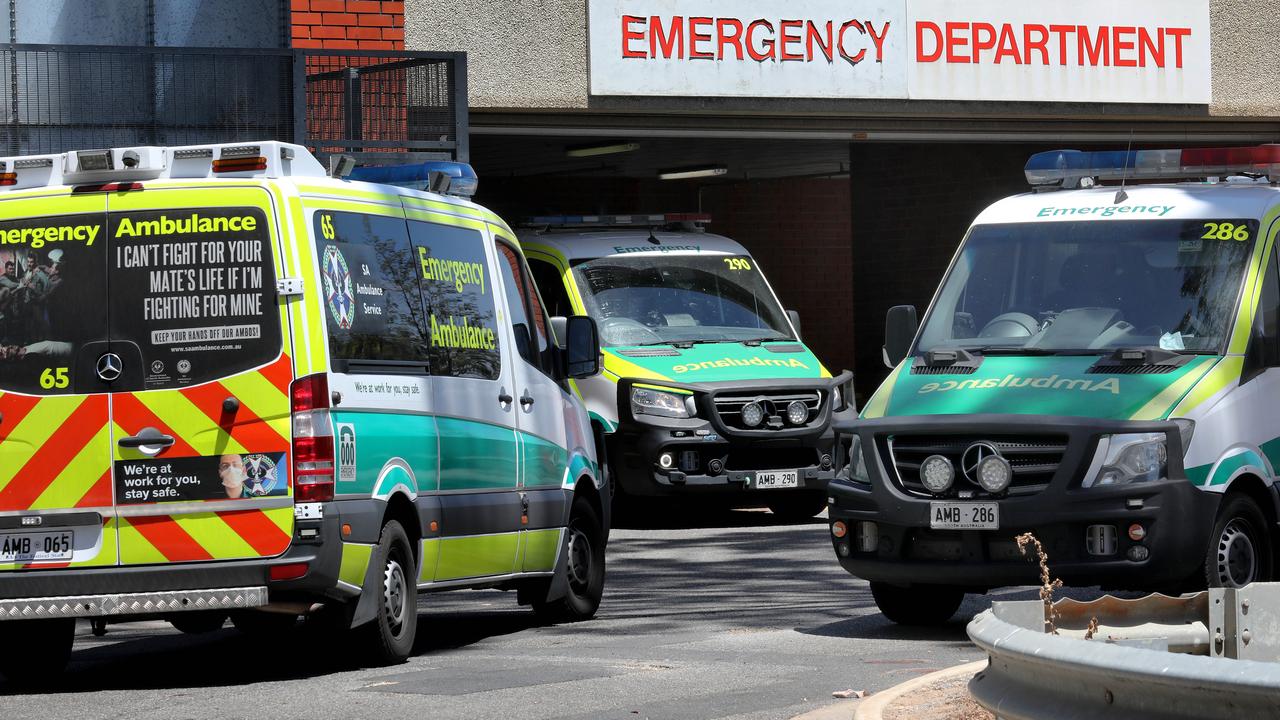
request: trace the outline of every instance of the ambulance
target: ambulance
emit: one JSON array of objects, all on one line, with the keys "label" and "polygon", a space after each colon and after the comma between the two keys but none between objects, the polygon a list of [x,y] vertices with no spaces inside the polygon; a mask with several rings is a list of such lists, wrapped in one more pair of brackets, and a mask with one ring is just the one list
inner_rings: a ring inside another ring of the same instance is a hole
[{"label": "ambulance", "polygon": [[281,632],[309,612],[354,631],[373,661],[400,662],[414,646],[419,591],[501,587],[552,621],[590,618],[602,597],[609,504],[586,412],[567,384],[598,372],[598,339],[590,318],[549,319],[512,232],[499,217],[466,199],[477,182],[469,167],[451,164],[356,169],[348,179],[332,177],[306,149],[277,141],[176,147],[130,147],[0,159],[0,478],[0,671],[12,680],[41,681],[60,671],[68,659],[78,617],[96,623],[163,617],[184,633],[215,630],[229,620],[248,633]]},{"label": "ambulance", "polygon": [[850,441],[850,465],[830,487],[830,526],[836,556],[847,571],[866,580],[883,615],[896,623],[935,624],[950,619],[967,593],[1038,582],[1037,561],[1022,554],[1014,537],[1031,531],[1043,546],[1052,575],[1072,585],[1171,592],[1208,586],[1238,587],[1275,578],[1280,460],[1280,247],[1280,146],[1112,152],[1057,151],[1032,155],[1024,170],[1033,192],[997,201],[973,221],[920,324],[912,306],[894,307],[888,313],[884,354],[892,371],[858,418],[839,429]]},{"label": "ambulance", "polygon": [[657,499],[703,498],[741,506],[765,506],[786,519],[804,519],[824,511],[827,486],[836,468],[830,423],[836,413],[852,414],[851,373],[833,377],[801,339],[798,314],[784,310],[754,258],[738,242],[704,231],[707,214],[665,214],[533,217],[523,221],[522,241],[534,277],[553,312],[593,317],[600,328],[604,373],[574,383],[589,409],[620,511]]}]

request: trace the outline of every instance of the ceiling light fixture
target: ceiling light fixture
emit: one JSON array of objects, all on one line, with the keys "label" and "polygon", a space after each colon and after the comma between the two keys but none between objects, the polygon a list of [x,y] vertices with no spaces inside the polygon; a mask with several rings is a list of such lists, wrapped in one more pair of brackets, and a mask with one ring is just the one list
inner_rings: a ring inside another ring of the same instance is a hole
[{"label": "ceiling light fixture", "polygon": [[664,180],[673,180],[720,176],[727,174],[727,167],[723,166],[704,166],[702,167],[693,167],[672,169],[659,171],[658,178]]},{"label": "ceiling light fixture", "polygon": [[570,146],[566,148],[566,155],[570,157],[587,157],[623,153],[635,151],[640,147],[639,143],[631,142],[615,142],[613,143]]}]

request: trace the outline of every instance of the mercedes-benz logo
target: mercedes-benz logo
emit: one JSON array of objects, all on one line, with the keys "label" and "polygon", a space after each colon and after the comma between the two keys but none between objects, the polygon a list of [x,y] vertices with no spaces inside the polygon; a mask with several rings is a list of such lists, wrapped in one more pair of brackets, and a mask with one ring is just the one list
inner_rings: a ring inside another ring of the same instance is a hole
[{"label": "mercedes-benz logo", "polygon": [[976,471],[982,460],[990,456],[1003,457],[994,445],[985,441],[980,441],[972,444],[966,449],[961,458],[960,469],[965,478],[972,482],[976,482]]},{"label": "mercedes-benz logo", "polygon": [[110,352],[101,355],[96,364],[96,373],[101,380],[105,382],[113,382],[121,376],[123,369],[123,364],[119,355]]}]

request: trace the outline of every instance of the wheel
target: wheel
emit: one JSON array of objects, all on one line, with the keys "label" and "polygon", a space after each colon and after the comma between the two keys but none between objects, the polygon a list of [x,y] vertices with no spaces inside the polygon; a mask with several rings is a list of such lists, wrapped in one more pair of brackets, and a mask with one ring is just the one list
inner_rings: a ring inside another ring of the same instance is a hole
[{"label": "wheel", "polygon": [[804,521],[819,514],[827,507],[827,498],[825,492],[817,493],[810,491],[796,491],[769,501],[767,505],[771,512],[780,519],[787,521]]},{"label": "wheel", "polygon": [[417,589],[413,579],[415,564],[413,552],[407,535],[398,521],[390,520],[383,526],[379,543],[371,560],[375,567],[381,567],[381,590],[376,599],[376,612],[373,620],[357,629],[359,640],[371,661],[380,664],[395,664],[403,662],[409,657],[415,640],[417,621]]},{"label": "wheel", "polygon": [[297,624],[298,616],[293,614],[268,612],[259,610],[242,610],[231,613],[230,618],[234,627],[239,631],[247,635],[257,637],[271,637],[281,635],[294,628]]},{"label": "wheel", "polygon": [[226,612],[190,612],[172,616],[168,618],[171,625],[176,629],[185,634],[201,634],[215,631],[221,629],[227,619]]},{"label": "wheel", "polygon": [[877,606],[885,617],[898,625],[925,626],[944,624],[953,616],[963,601],[965,593],[961,589],[947,586],[919,585],[904,587],[878,582],[871,582],[870,587]]},{"label": "wheel", "polygon": [[575,622],[589,619],[595,615],[601,601],[605,579],[605,544],[601,521],[596,511],[584,497],[574,497],[567,531],[566,568],[568,587],[565,597],[553,601],[535,600],[531,603],[534,611],[540,618],[552,622]]},{"label": "wheel", "polygon": [[0,622],[0,647],[9,649],[0,653],[0,673],[13,683],[24,684],[41,684],[55,680],[64,670],[69,659],[75,635],[75,620],[71,618],[46,620],[25,620]]},{"label": "wheel", "polygon": [[1242,587],[1252,582],[1267,581],[1272,578],[1272,555],[1265,517],[1254,501],[1244,495],[1228,495],[1224,500],[1211,536],[1205,562],[1205,576],[1209,587]]}]

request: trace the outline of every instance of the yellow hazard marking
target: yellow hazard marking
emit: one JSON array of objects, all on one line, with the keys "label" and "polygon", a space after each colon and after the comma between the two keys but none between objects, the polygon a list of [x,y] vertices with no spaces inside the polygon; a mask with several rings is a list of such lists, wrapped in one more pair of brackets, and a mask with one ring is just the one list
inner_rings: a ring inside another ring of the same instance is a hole
[{"label": "yellow hazard marking", "polygon": [[604,353],[604,371],[618,379],[627,378],[670,380],[670,378],[659,373],[649,370],[610,353]]},{"label": "yellow hazard marking", "polygon": [[44,442],[55,440],[57,431],[69,417],[86,399],[82,396],[52,396],[41,399],[35,406],[7,435],[6,462],[0,465],[0,490],[4,489],[19,471],[42,446]]},{"label": "yellow hazard marking", "polygon": [[219,455],[229,452],[242,454],[249,451],[222,428],[210,425],[211,420],[193,403],[179,392],[166,391],[158,393],[138,392],[133,396],[144,405],[178,435],[202,455]]},{"label": "yellow hazard marking", "polygon": [[47,488],[36,498],[31,507],[35,509],[47,509],[71,507],[85,495],[110,467],[110,430],[105,424]]},{"label": "yellow hazard marking", "polygon": [[1243,367],[1244,357],[1235,356],[1222,358],[1196,385],[1170,414],[1170,417],[1184,417],[1189,413],[1230,386],[1238,384]]},{"label": "yellow hazard marking", "polygon": [[127,519],[122,518],[119,525],[119,535],[120,557],[121,562],[127,564],[145,564],[168,563],[169,559],[154,546],[135,528],[131,525]]},{"label": "yellow hazard marking", "polygon": [[179,526],[191,536],[193,540],[215,559],[226,559],[258,556],[258,552],[215,513],[203,512],[199,513],[176,514],[172,516]]},{"label": "yellow hazard marking", "polygon": [[898,365],[890,374],[873,395],[864,408],[861,417],[870,419],[883,417],[886,411],[895,384],[899,376],[910,360],[909,358]]},{"label": "yellow hazard marking", "polygon": [[287,535],[292,536],[294,524],[294,508],[290,506],[288,507],[276,508],[263,511],[267,518],[283,531]]}]

